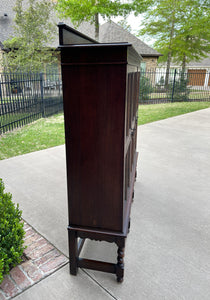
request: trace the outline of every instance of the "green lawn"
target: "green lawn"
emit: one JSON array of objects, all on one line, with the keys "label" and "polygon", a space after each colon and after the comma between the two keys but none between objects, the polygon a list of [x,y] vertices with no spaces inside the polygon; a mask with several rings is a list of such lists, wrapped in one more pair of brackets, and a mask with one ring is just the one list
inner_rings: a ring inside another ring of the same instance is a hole
[{"label": "green lawn", "polygon": [[[6,133],[0,137],[0,160],[19,155],[52,147],[59,145],[64,144],[65,141],[64,136],[64,121],[63,114],[58,114],[58,115],[36,121],[34,123],[27,125],[12,132]],[[210,106],[210,102],[193,102],[191,103],[180,103],[145,105],[139,106],[139,117],[138,124],[140,125],[171,117],[206,108]]]},{"label": "green lawn", "polygon": [[138,125],[141,125],[159,120],[165,119],[171,117],[187,113],[206,108],[210,107],[210,102],[176,102],[174,103],[160,104],[144,105],[140,105],[139,108],[139,112]]},{"label": "green lawn", "polygon": [[[196,100],[205,99],[209,100],[210,98],[210,91],[208,90],[190,90],[189,97],[189,99],[194,100],[194,99]],[[170,98],[168,94],[164,92],[153,92],[148,95],[148,98],[152,100],[153,99],[163,99]]]},{"label": "green lawn", "polygon": [[40,150],[59,145],[64,144],[64,122],[63,113],[55,116],[43,119],[39,119],[39,120],[11,132],[6,133],[0,137],[0,160],[11,157],[31,152]]}]

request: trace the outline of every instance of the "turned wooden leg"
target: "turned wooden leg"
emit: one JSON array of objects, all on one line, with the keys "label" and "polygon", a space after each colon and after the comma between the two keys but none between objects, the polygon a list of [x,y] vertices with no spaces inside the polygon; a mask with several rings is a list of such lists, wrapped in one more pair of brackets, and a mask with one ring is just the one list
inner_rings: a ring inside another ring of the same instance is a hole
[{"label": "turned wooden leg", "polygon": [[77,236],[77,235],[75,230],[69,230],[69,250],[70,268],[70,274],[75,275],[77,275],[78,266],[77,265],[78,253]]},{"label": "turned wooden leg", "polygon": [[124,271],[124,249],[126,248],[122,247],[119,247],[118,250],[117,264],[116,269],[117,280],[118,282],[122,282],[123,281]]}]

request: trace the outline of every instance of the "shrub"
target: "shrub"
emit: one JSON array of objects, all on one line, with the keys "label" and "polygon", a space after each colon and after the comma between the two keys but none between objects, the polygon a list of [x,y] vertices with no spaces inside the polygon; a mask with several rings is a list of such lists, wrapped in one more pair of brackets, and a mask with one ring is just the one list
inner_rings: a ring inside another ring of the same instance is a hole
[{"label": "shrub", "polygon": [[0,284],[2,282],[3,278],[3,259],[0,259]]},{"label": "shrub", "polygon": [[185,74],[180,72],[180,74],[176,74],[178,78],[169,84],[168,97],[172,99],[172,101],[179,102],[183,101],[187,101],[189,100],[190,90],[188,86],[188,78],[185,78]]},{"label": "shrub", "polygon": [[150,93],[154,92],[153,91],[153,88],[149,78],[148,78],[142,74],[141,73],[140,82],[140,89],[139,98],[141,103],[141,100],[148,100],[150,97]]},{"label": "shrub", "polygon": [[8,273],[10,269],[21,262],[21,257],[23,254],[24,249],[23,242],[24,244],[23,238],[25,233],[23,228],[24,224],[21,221],[22,210],[20,212],[18,204],[15,208],[15,204],[12,201],[12,194],[4,192],[4,185],[2,179],[0,179],[0,284],[3,279],[3,275]]}]

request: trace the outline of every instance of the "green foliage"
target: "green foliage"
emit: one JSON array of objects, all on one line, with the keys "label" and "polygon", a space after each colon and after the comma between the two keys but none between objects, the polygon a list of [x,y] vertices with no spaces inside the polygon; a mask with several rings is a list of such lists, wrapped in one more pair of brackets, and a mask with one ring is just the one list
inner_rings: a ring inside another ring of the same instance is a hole
[{"label": "green foliage", "polygon": [[210,49],[210,33],[209,29],[210,25],[210,6],[205,4],[207,1],[191,0],[156,0],[147,11],[145,14],[145,19],[143,23],[143,29],[139,31],[139,35],[143,35],[145,34],[151,36],[156,39],[154,46],[156,49],[164,55],[160,60],[167,61],[168,69],[169,69],[172,58],[175,62],[181,63],[184,71],[186,63],[193,60],[198,60],[206,55]]},{"label": "green foliage", "polygon": [[81,22],[86,21],[93,23],[95,22],[95,15],[100,14],[104,18],[109,18],[112,16],[124,15],[131,11],[131,5],[127,3],[122,4],[120,0],[110,1],[112,0],[57,0],[57,9],[61,16],[66,17],[70,17],[72,22],[76,25],[79,25]]},{"label": "green foliage", "polygon": [[182,62],[183,71],[187,62],[193,61],[197,61],[202,58],[208,56],[206,55],[210,50],[210,30],[209,32],[210,20],[209,16],[210,14],[210,7],[200,6],[199,1],[195,0],[188,0],[185,7],[186,7],[185,12],[182,16],[182,19],[176,29],[176,33],[174,39],[173,52],[174,62]]},{"label": "green foliage", "polygon": [[21,257],[23,254],[24,247],[23,244],[24,243],[23,238],[25,233],[23,228],[23,224],[21,221],[21,216],[22,212],[19,209],[18,204],[15,208],[15,204],[12,201],[12,194],[4,192],[4,185],[2,179],[0,179],[0,283],[3,278],[3,274],[7,274],[9,272],[10,268],[16,265],[21,262]]},{"label": "green foliage", "polygon": [[0,258],[0,284],[2,282],[3,278],[3,271],[4,263],[3,258]]},{"label": "green foliage", "polygon": [[126,19],[125,18],[123,19],[118,22],[118,26],[119,25],[123,28],[129,32],[133,31],[132,30],[131,26],[128,24]]},{"label": "green foliage", "polygon": [[188,79],[186,78],[185,77],[183,73],[179,73],[177,77],[179,78],[169,84],[167,93],[170,99],[171,97],[172,101],[174,101],[178,102],[183,101],[189,101],[190,89],[188,86]]},{"label": "green foliage", "polygon": [[128,1],[114,0],[116,1],[110,0],[57,0],[56,8],[61,17],[70,18],[75,27],[79,25],[84,21],[90,22],[90,23],[95,25],[95,37],[97,40],[99,33],[99,23],[98,18],[99,14],[103,19],[109,19],[110,21],[111,17],[121,16],[125,17],[131,12],[135,10],[136,14],[138,14],[143,11],[144,11],[151,1],[152,0],[134,0]]},{"label": "green foliage", "polygon": [[5,53],[3,62],[5,67],[9,70],[14,71],[24,70],[37,72],[43,70],[43,64],[47,62],[52,64],[55,60],[55,52],[49,49],[49,43],[53,41],[56,33],[56,26],[52,19],[51,15],[55,5],[51,1],[45,0],[40,1],[32,0],[28,0],[27,9],[23,9],[23,0],[16,0],[16,4],[14,10],[16,14],[15,19],[15,36],[4,42],[4,47],[9,50]]},{"label": "green foliage", "polygon": [[140,82],[140,90],[139,99],[142,100],[148,99],[149,97],[148,95],[153,92],[153,88],[149,78],[148,78],[142,74],[141,73]]},{"label": "green foliage", "polygon": [[165,82],[164,77],[165,76],[161,76],[161,77],[158,83],[159,86],[163,86]]}]

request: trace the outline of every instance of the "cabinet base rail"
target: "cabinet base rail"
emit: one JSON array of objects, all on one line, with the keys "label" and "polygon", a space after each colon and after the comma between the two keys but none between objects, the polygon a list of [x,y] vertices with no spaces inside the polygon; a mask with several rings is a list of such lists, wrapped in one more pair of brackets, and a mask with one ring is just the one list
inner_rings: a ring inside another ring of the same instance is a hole
[{"label": "cabinet base rail", "polygon": [[116,272],[116,264],[99,261],[86,259],[80,258],[78,260],[78,267],[83,268],[95,270],[105,272],[111,273],[115,274]]},{"label": "cabinet base rail", "polygon": [[[101,234],[100,237],[98,233],[94,239],[93,233],[90,237],[87,232],[83,232],[79,230],[68,228],[69,240],[70,274],[77,275],[78,268],[82,268],[111,273],[116,274],[118,282],[122,282],[124,275],[124,259],[125,241],[126,237],[122,236],[107,235]],[[117,264],[107,262],[87,259],[81,258],[79,256],[83,246],[86,238],[102,241],[112,242],[116,243],[118,247],[117,256]],[[82,238],[78,239],[82,234]]]}]

